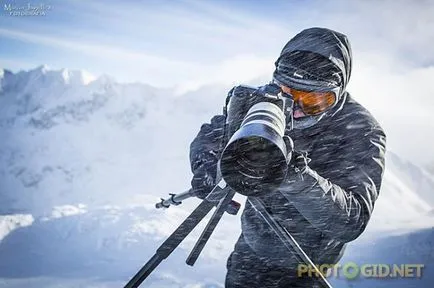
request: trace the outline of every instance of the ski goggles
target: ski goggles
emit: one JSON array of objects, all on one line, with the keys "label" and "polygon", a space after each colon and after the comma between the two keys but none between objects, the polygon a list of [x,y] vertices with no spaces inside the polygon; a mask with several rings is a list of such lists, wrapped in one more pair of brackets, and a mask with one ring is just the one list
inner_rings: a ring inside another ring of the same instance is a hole
[{"label": "ski goggles", "polygon": [[342,73],[338,67],[327,58],[321,55],[304,51],[295,51],[286,55],[281,55],[275,63],[276,69],[273,74],[273,80],[282,87],[287,87],[282,91],[288,94],[291,94],[295,102],[302,110],[307,115],[315,115],[323,113],[333,107],[337,102],[341,94]]},{"label": "ski goggles", "polygon": [[317,115],[323,113],[333,107],[337,101],[339,93],[339,89],[338,87],[328,90],[321,89],[315,90],[310,89],[308,90],[301,90],[289,87],[282,85],[281,88],[284,93],[292,95],[294,101],[302,110],[306,115]]}]

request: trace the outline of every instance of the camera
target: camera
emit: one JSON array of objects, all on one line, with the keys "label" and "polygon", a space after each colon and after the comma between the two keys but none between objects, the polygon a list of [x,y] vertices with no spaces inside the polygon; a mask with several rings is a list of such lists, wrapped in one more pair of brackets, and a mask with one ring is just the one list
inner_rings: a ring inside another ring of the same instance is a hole
[{"label": "camera", "polygon": [[221,154],[220,165],[221,176],[231,188],[237,192],[246,196],[256,196],[269,190],[277,188],[285,178],[292,152],[291,139],[284,135],[287,129],[292,129],[292,111],[294,102],[292,96],[283,92],[277,84],[272,83],[255,89],[238,86],[244,88],[244,93],[236,93],[236,88],[232,93],[226,108],[227,114],[226,124],[229,140]]}]

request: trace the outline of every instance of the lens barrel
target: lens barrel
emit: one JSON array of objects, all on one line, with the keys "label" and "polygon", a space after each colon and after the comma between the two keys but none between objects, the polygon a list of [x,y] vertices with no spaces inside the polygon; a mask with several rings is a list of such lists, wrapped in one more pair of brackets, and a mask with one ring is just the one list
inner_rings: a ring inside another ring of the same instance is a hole
[{"label": "lens barrel", "polygon": [[286,145],[283,139],[286,126],[286,119],[285,114],[279,106],[270,102],[264,101],[255,104],[249,109],[241,124],[239,129],[232,135],[222,154],[220,165],[221,174],[229,186],[239,193],[247,196],[256,195],[278,187],[286,176],[288,160],[287,157],[288,153]]}]

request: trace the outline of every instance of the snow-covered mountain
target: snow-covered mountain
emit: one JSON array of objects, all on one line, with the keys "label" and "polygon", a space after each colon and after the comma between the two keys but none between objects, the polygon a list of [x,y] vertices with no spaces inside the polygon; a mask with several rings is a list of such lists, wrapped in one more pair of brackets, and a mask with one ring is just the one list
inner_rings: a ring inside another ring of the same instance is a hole
[{"label": "snow-covered mountain", "polygon": [[[64,70],[56,71],[42,65],[34,70],[15,73],[0,69],[0,242],[0,287],[59,287],[58,282],[68,287],[119,287],[153,254],[155,250],[199,202],[195,199],[186,200],[183,205],[165,210],[156,210],[153,205],[162,196],[183,191],[188,187],[191,177],[188,158],[189,145],[202,124],[221,111],[225,96],[230,87],[208,86],[180,95],[169,89],[160,89],[140,83],[122,84],[107,76],[96,78],[85,72]],[[405,238],[407,231],[433,226],[434,212],[433,175],[389,152],[382,189],[371,222],[363,236],[349,246],[349,251],[356,251],[360,245],[369,245],[379,234]],[[225,270],[225,261],[237,239],[240,227],[239,217],[225,215],[194,268],[187,266],[184,262],[204,223],[152,274],[146,287],[222,287]]]},{"label": "snow-covered mountain", "polygon": [[429,164],[425,167],[425,168],[427,172],[431,174],[433,177],[434,175],[434,162],[433,162]]},{"label": "snow-covered mountain", "polygon": [[397,155],[389,151],[386,156],[386,167],[379,199],[377,200],[372,219],[367,231],[367,235],[370,231],[383,230],[408,229],[434,227],[433,215],[434,199],[434,177],[423,169],[401,158]]},{"label": "snow-covered mountain", "polygon": [[[41,214],[51,210],[52,206],[84,202],[88,205],[127,201],[135,195],[143,195],[145,189],[164,194],[182,189],[187,186],[189,177],[187,149],[190,141],[199,128],[196,119],[206,121],[212,113],[206,111],[201,100],[195,103],[187,94],[184,100],[175,98],[167,91],[140,84],[119,84],[106,77],[99,78],[91,82],[69,81],[73,78],[64,75],[74,75],[81,79],[85,78],[81,72],[49,71],[44,65],[34,70],[15,74],[5,71],[1,80],[0,109],[0,137],[2,141],[0,148],[0,180],[2,184],[0,194],[5,204],[0,209],[2,214],[17,213]],[[172,185],[164,186],[162,179],[170,177]],[[214,92],[203,91],[207,98]],[[220,106],[214,105],[216,112]]]}]

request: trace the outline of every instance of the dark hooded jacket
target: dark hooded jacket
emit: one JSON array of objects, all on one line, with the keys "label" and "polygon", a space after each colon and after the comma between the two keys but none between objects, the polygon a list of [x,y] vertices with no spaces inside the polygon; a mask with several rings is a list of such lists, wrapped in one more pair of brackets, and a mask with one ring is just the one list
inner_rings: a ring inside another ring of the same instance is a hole
[{"label": "dark hooded jacket", "polygon": [[[335,106],[314,126],[299,130],[295,129],[285,132],[294,140],[294,150],[302,152],[306,152],[310,160],[306,174],[302,175],[292,172],[282,185],[282,189],[271,191],[261,197],[271,215],[288,230],[315,264],[332,264],[337,262],[344,250],[345,244],[357,238],[365,229],[371,216],[375,202],[379,194],[384,169],[385,135],[381,127],[369,112],[357,102],[343,89],[343,93]],[[342,84],[344,88],[349,81],[351,70],[351,52],[346,36],[330,30],[321,28],[312,28],[303,31],[286,44],[281,54],[297,50],[311,51],[325,56],[338,65],[343,73],[344,80]],[[267,258],[271,264],[296,269],[297,262],[294,256],[286,250],[274,233],[247,200],[241,219],[242,223],[242,232],[244,239],[257,255]],[[190,157],[193,174],[207,162],[211,174],[215,174],[217,158],[209,155],[218,155],[222,148],[223,127],[226,119],[222,114],[212,117],[210,124],[203,124],[198,135],[191,144]],[[244,94],[246,98],[254,89],[238,85],[229,92],[229,97]]]}]

